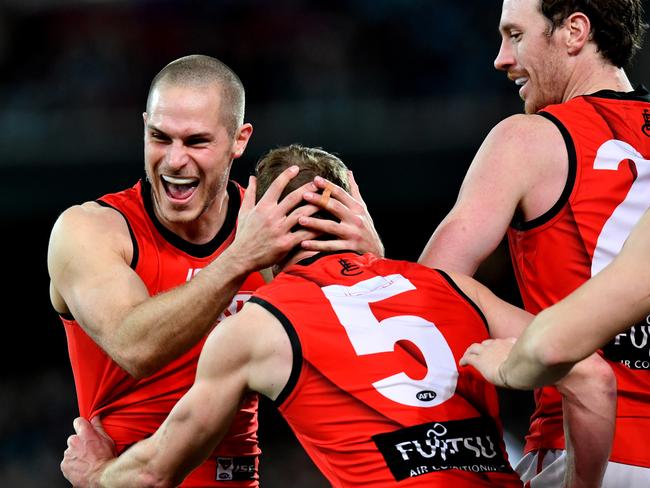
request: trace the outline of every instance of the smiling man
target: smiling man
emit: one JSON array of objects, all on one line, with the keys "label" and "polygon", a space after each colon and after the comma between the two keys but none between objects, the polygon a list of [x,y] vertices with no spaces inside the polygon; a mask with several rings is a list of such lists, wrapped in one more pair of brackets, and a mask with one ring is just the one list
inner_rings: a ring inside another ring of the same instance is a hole
[{"label": "smiling man", "polygon": [[[246,192],[228,177],[234,160],[242,156],[252,132],[252,125],[244,122],[244,89],[238,77],[224,64],[209,56],[195,55],[181,58],[167,65],[152,81],[144,117],[144,152],[146,179],[123,191],[67,209],[54,224],[48,254],[51,300],[65,327],[81,416],[91,418],[99,415],[118,452],[155,432],[179,398],[188,390],[194,380],[199,353],[209,331],[225,316],[236,312],[264,280],[258,271],[276,262],[302,241],[318,235],[305,229],[291,232],[299,218],[317,209],[308,205],[292,211],[306,190],[317,191],[312,182],[304,185],[278,204],[278,198],[288,182],[299,172],[297,166],[286,169],[272,185],[268,194],[255,206],[255,180]],[[235,414],[233,424],[212,456],[188,477],[183,486],[249,487],[258,485],[257,396],[246,394]],[[357,222],[371,222],[355,211],[364,212],[365,206],[346,195],[344,200],[356,208],[337,205],[341,225],[338,229],[349,233]],[[345,247],[361,242],[357,236],[345,235]],[[226,473],[219,472],[222,463],[235,467]]]},{"label": "smiling man", "polygon": [[[527,114],[514,115],[499,123],[487,136],[468,171],[455,206],[434,233],[419,261],[429,266],[472,274],[507,234],[516,275],[526,309],[535,314],[561,300],[604,267],[617,255],[635,223],[650,205],[650,93],[641,85],[634,90],[624,70],[639,47],[646,28],[640,0],[504,0],[500,22],[501,46],[494,64],[516,84]],[[650,431],[650,369],[631,367],[639,355],[649,357],[650,345],[646,344],[639,351],[629,337],[610,344],[603,350],[617,375],[619,398],[615,440],[603,487],[650,486],[650,448],[646,447]],[[567,461],[560,398],[553,388],[536,391],[536,404],[524,457],[517,471],[534,487],[559,487]]]}]

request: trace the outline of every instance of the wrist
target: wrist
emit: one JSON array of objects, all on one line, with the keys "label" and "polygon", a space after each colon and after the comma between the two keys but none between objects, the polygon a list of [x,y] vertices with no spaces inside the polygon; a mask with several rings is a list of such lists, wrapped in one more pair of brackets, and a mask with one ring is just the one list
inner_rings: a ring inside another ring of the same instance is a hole
[{"label": "wrist", "polygon": [[505,365],[505,361],[501,363],[500,363],[497,370],[497,375],[498,379],[502,385],[504,387],[509,389],[513,389],[512,388],[508,383],[506,376]]},{"label": "wrist", "polygon": [[220,267],[229,275],[234,279],[247,277],[251,273],[258,269],[255,264],[251,259],[251,257],[242,252],[236,247],[236,246],[231,245],[215,260],[220,263]]}]

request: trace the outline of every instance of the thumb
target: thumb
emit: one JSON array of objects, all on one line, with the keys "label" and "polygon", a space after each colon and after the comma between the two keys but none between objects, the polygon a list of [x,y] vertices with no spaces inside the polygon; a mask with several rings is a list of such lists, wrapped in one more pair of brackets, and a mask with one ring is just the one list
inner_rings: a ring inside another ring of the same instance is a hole
[{"label": "thumb", "polygon": [[113,440],[106,432],[99,416],[94,416],[90,422],[95,431],[98,436],[105,439],[111,446],[114,455],[117,455],[117,451]]},{"label": "thumb", "polygon": [[76,417],[73,422],[73,427],[77,435],[81,437],[86,437],[91,434],[92,430],[93,430],[88,420],[82,417]]}]

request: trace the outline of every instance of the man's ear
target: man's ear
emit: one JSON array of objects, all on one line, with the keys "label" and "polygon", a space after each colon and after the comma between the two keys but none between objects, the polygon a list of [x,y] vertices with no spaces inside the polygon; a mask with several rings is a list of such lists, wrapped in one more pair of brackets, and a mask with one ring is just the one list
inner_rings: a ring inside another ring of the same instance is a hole
[{"label": "man's ear", "polygon": [[568,54],[573,55],[579,54],[587,42],[591,40],[591,24],[589,19],[583,12],[576,12],[567,17],[564,23],[564,26],[567,30],[568,36],[566,42]]},{"label": "man's ear", "polygon": [[253,131],[253,127],[250,123],[246,123],[238,128],[234,138],[232,154],[233,160],[242,156],[247,146],[249,140],[252,135]]}]

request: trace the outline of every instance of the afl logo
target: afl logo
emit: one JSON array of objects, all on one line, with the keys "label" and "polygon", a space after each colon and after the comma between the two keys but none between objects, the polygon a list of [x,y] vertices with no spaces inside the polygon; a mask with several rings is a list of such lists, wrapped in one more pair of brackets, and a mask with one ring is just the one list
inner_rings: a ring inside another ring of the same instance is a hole
[{"label": "afl logo", "polygon": [[416,398],[420,401],[429,402],[429,401],[433,401],[437,396],[437,395],[434,391],[428,390],[425,390],[421,391],[416,394]]}]

